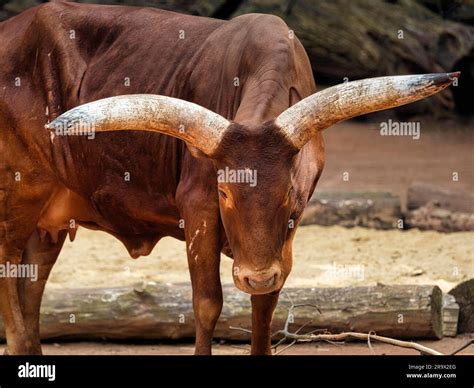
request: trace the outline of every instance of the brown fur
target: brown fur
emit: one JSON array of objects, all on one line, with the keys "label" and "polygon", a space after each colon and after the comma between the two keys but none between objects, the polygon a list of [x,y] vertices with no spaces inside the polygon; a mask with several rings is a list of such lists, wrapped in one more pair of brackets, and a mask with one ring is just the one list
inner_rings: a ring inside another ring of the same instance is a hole
[{"label": "brown fur", "polygon": [[[154,9],[65,3],[49,3],[29,10],[0,24],[0,129],[0,263],[34,263],[40,266],[40,281],[0,278],[0,306],[5,322],[9,354],[41,354],[38,325],[39,309],[44,286],[67,233],[75,235],[69,220],[74,219],[79,225],[108,232],[122,241],[133,257],[148,254],[163,235],[186,240],[196,319],[196,354],[210,354],[213,329],[222,307],[219,267],[221,250],[233,256],[242,277],[236,277],[236,285],[252,294],[252,354],[270,353],[270,324],[278,293],[291,269],[291,245],[295,229],[288,229],[288,219],[300,217],[322,171],[324,161],[322,139],[318,135],[298,153],[282,138],[272,120],[292,104],[316,91],[308,59],[298,39],[288,39],[288,28],[281,19],[273,16],[252,14],[225,21],[182,15]],[[236,122],[212,159],[193,156],[182,141],[163,135],[141,132],[99,133],[95,140],[73,137],[56,139],[53,146],[43,124],[74,106],[105,97],[138,93],[162,94],[195,102]],[[222,195],[219,200],[216,170],[226,166],[231,168],[250,167],[258,170],[258,186],[252,189],[244,185],[218,185],[233,198],[232,207],[227,206]],[[241,282],[247,275],[259,279],[278,272],[276,283],[262,295]],[[180,29],[185,31],[185,40],[178,39]],[[14,180],[16,171],[21,173],[21,181]],[[178,227],[180,218],[185,222],[184,230]],[[130,78],[130,86],[124,86],[124,77]],[[20,77],[21,86],[15,86],[15,77]],[[234,77],[239,77],[240,86],[234,86]],[[131,180],[123,179],[126,172]]]}]

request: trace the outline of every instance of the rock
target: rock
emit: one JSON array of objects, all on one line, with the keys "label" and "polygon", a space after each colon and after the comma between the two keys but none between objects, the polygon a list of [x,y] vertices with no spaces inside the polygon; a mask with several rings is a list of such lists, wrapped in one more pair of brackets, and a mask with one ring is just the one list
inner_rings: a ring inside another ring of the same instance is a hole
[{"label": "rock", "polygon": [[449,292],[449,294],[454,296],[459,307],[458,333],[470,333],[474,332],[474,279],[471,279],[461,283]]}]

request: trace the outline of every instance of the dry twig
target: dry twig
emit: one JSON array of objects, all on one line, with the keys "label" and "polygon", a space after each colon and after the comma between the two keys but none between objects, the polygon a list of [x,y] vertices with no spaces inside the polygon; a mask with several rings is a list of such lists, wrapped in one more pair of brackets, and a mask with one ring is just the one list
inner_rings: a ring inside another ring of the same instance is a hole
[{"label": "dry twig", "polygon": [[[289,298],[291,305],[288,309],[288,314],[283,329],[276,332],[274,336],[281,335],[283,340],[293,340],[292,344],[299,342],[337,341],[344,341],[350,339],[355,339],[367,341],[369,347],[372,351],[371,340],[390,344],[395,346],[414,349],[418,351],[422,354],[433,355],[442,355],[444,354],[435,350],[416,343],[398,340],[370,333],[348,332],[344,332],[337,334],[315,334],[311,333],[303,334],[298,334],[301,328],[294,332],[289,332],[289,325],[294,316],[292,312],[297,308],[309,305],[295,305],[291,299]],[[284,348],[280,353],[284,350],[288,349],[291,345]],[[285,342],[280,340],[279,344]]]},{"label": "dry twig", "polygon": [[454,355],[460,352],[470,346],[474,344],[474,340],[471,340],[469,341],[465,344],[455,351],[450,354],[453,355]]},{"label": "dry twig", "polygon": [[[314,307],[321,313],[317,306],[309,304],[294,304],[290,297],[288,297],[291,304],[288,310],[288,314],[283,329],[274,333],[271,337],[279,336],[283,337],[272,347],[276,354],[280,354],[298,342],[315,342],[324,341],[335,344],[351,339],[367,341],[369,348],[373,353],[371,342],[373,340],[399,347],[408,348],[416,350],[422,354],[431,355],[444,355],[435,350],[417,343],[399,340],[377,335],[373,332],[368,333],[352,332],[345,332],[334,334],[326,332],[322,334],[314,334],[318,329],[304,334],[300,334],[301,330],[311,322],[309,321],[304,324],[294,332],[290,332],[289,325],[293,322],[294,316],[294,310],[301,307]],[[276,348],[288,340],[293,342],[277,352]],[[232,329],[243,331],[251,334],[251,330],[237,327],[229,327]],[[455,354],[473,343],[473,340],[452,354]]]}]

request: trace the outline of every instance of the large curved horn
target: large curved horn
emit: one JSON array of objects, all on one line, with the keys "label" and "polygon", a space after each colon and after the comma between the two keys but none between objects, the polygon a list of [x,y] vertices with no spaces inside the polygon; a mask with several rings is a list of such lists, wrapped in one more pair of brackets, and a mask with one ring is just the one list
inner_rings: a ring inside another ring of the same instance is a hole
[{"label": "large curved horn", "polygon": [[227,119],[211,111],[196,104],[183,100],[165,96],[145,94],[141,95],[126,95],[102,99],[76,107],[66,112],[47,125],[46,128],[59,135],[63,134],[91,132],[126,130],[138,130],[158,132],[179,138],[208,155],[213,153],[230,123]]},{"label": "large curved horn", "polygon": [[451,84],[461,73],[440,73],[420,75],[381,77],[343,83],[314,94],[302,100],[286,110],[278,116],[275,122],[281,129],[292,144],[299,149],[313,136],[318,132],[338,122],[360,115],[372,112],[395,107],[413,102],[439,92]]}]

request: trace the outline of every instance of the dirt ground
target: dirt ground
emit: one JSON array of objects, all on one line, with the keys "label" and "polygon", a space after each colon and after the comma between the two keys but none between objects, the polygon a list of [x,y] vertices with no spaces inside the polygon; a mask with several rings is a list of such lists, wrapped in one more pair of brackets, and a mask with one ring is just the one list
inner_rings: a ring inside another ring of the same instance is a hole
[{"label": "dirt ground", "polygon": [[[43,352],[47,355],[192,355],[194,350],[193,345],[189,343],[183,344],[133,344],[98,342],[72,342],[68,343],[49,343],[43,345]],[[420,353],[412,349],[401,348],[385,344],[371,342],[372,352],[365,342],[352,342],[337,344],[324,343],[298,344],[284,350],[285,344],[276,349],[283,355],[416,355]],[[461,335],[454,338],[447,338],[437,341],[416,341],[418,343],[436,350],[444,354],[449,354],[459,349],[465,344],[474,339],[474,334],[469,335]],[[213,355],[249,355],[249,346],[244,344],[217,343],[213,344]],[[458,355],[474,355],[474,345],[461,351]],[[0,344],[0,352],[4,351]]]},{"label": "dirt ground", "polygon": [[[286,283],[287,287],[334,287],[338,286],[388,284],[437,284],[446,292],[460,282],[474,277],[474,233],[470,232],[447,234],[429,231],[383,231],[360,228],[347,229],[338,226],[326,227],[313,226],[299,227],[294,244],[294,267]],[[172,283],[189,281],[184,243],[170,238],[162,239],[150,256],[132,260],[119,241],[103,233],[80,229],[75,242],[66,244],[48,282],[48,288],[95,287],[107,287],[127,285],[150,280]],[[221,275],[224,283],[232,283],[232,259],[222,256]]]},{"label": "dirt ground", "polygon": [[[316,190],[385,191],[397,194],[405,201],[406,191],[411,182],[420,181],[448,189],[474,191],[474,122],[462,124],[455,122],[441,122],[423,118],[409,120],[420,124],[420,138],[415,140],[407,136],[380,136],[380,123],[358,123],[350,122],[339,124],[324,132],[326,163],[322,177]],[[343,172],[349,172],[349,180],[343,181]],[[453,182],[453,171],[458,173],[458,180]]]},{"label": "dirt ground", "polygon": [[[436,284],[446,292],[460,282],[474,277],[474,232],[445,234],[431,231],[382,231],[359,228],[307,226],[299,228],[294,245],[294,268],[285,286],[331,287],[338,286],[385,284]],[[442,128],[437,123],[422,124],[421,138],[417,140],[404,137],[381,137],[375,124],[347,123],[332,128],[326,135],[327,164],[318,189],[361,191],[388,191],[404,197],[409,184],[414,181],[422,181],[453,189],[472,190],[474,186],[474,173],[473,132],[466,129]],[[67,242],[53,271],[47,288],[96,287],[110,287],[152,280],[173,283],[189,280],[184,243],[168,238],[161,240],[150,256],[133,261],[119,241],[104,233],[80,229],[74,243]],[[192,345],[143,345],[96,343],[68,343],[59,345],[48,344],[45,348],[46,354],[192,354]],[[336,346],[327,344],[298,345],[288,350],[286,354],[371,354],[366,345],[361,343]],[[434,348],[448,352],[460,347],[466,338],[458,337],[432,343]],[[245,354],[241,345],[222,344],[215,347],[216,354]],[[414,351],[376,344],[374,350],[376,354],[410,354]],[[231,283],[231,260],[223,256],[221,270],[223,283]],[[453,183],[452,172],[459,172],[459,181]],[[346,170],[350,175],[349,181],[344,181],[341,176]],[[430,131],[423,131],[424,125],[431,125]]]}]

